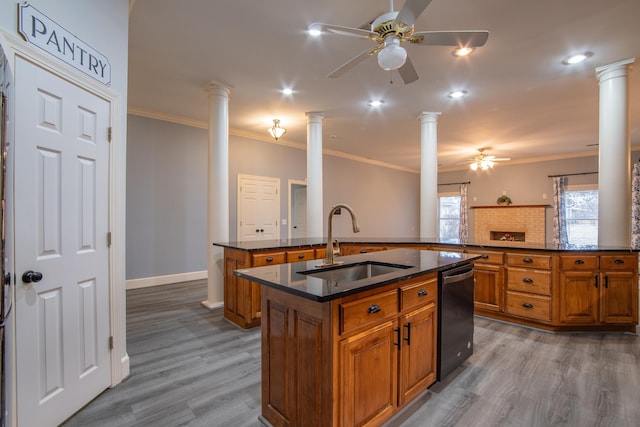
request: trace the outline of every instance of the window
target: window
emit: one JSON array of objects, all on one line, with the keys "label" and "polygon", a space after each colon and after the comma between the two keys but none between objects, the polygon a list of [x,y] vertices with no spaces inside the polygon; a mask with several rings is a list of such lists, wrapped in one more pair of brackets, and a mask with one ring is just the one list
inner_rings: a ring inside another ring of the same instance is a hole
[{"label": "window", "polygon": [[461,197],[459,193],[442,193],[438,195],[439,205],[439,237],[440,241],[447,242],[451,241],[456,242],[459,240],[460,216],[460,207]]},{"label": "window", "polygon": [[598,190],[596,186],[569,186],[565,192],[565,214],[567,229],[568,244],[574,246],[597,245],[598,239]]}]

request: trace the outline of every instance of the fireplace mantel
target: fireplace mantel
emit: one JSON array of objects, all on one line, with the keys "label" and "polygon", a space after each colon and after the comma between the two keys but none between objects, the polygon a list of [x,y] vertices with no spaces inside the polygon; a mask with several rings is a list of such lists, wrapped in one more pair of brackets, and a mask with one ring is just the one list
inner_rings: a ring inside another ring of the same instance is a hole
[{"label": "fireplace mantel", "polygon": [[483,209],[504,208],[544,208],[551,207],[551,205],[543,204],[521,205],[516,205],[510,204],[512,205],[498,205],[476,206],[472,206],[469,208],[474,209]]}]

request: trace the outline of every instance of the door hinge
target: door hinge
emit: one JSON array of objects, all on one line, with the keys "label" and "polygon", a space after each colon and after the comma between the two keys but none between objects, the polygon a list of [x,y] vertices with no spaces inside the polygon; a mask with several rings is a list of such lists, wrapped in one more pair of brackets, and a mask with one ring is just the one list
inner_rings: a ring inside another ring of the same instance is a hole
[{"label": "door hinge", "polygon": [[111,232],[107,232],[106,243],[107,241],[107,246],[110,247],[111,245],[112,238],[111,236]]},{"label": "door hinge", "polygon": [[108,142],[111,142],[112,138],[112,127],[108,127],[107,136]]},{"label": "door hinge", "polygon": [[114,346],[113,340],[113,336],[110,336],[108,341],[109,349],[109,350],[113,350]]}]

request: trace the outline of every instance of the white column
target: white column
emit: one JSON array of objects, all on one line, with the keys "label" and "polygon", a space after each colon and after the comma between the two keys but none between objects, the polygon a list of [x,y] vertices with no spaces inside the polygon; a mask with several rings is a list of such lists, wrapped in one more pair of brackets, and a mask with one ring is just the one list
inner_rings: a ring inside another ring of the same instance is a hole
[{"label": "white column", "polygon": [[215,242],[227,242],[229,238],[229,141],[228,108],[230,89],[223,85],[211,81],[205,89],[208,93],[208,170],[207,178],[208,186],[208,293],[207,300],[202,302],[204,306],[210,309],[222,307],[224,299],[224,253],[223,248],[211,245]]},{"label": "white column", "polygon": [[322,149],[322,128],[323,114],[315,112],[306,112],[307,122],[307,237],[312,238],[323,238],[323,176],[322,172],[323,168]]},{"label": "white column", "polygon": [[419,117],[421,125],[421,161],[420,184],[420,238],[437,238],[439,234],[437,208],[437,175],[438,171],[437,148],[437,116],[441,114],[440,112],[423,112]]},{"label": "white column", "polygon": [[630,66],[634,61],[634,57],[604,66],[595,68],[599,84],[599,204],[598,212],[599,220],[598,245],[603,246],[629,246],[631,229],[631,158],[629,123],[628,76]]}]

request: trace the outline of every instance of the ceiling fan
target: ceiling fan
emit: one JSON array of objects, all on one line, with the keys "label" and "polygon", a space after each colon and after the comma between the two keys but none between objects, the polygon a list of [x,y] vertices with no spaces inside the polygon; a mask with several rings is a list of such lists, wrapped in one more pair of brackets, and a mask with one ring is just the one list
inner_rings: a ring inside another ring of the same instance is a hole
[{"label": "ceiling fan", "polygon": [[393,11],[393,0],[390,0],[390,12],[381,15],[372,22],[370,30],[320,23],[314,23],[309,26],[309,33],[317,35],[325,31],[337,34],[372,39],[377,45],[373,48],[369,48],[339,67],[329,74],[328,78],[337,78],[368,57],[377,54],[379,66],[385,70],[393,70],[398,69],[401,77],[405,84],[415,82],[419,77],[405,49],[400,44],[404,42],[424,46],[451,46],[473,48],[482,46],[486,43],[489,33],[483,30],[469,31],[414,31],[414,22],[433,0],[406,0],[400,11]]},{"label": "ceiling fan", "polygon": [[498,158],[493,155],[485,155],[484,152],[488,147],[483,148],[479,148],[478,151],[480,153],[468,161],[464,162],[464,164],[470,164],[470,168],[475,171],[479,169],[482,170],[492,169],[496,162],[507,161],[511,160],[511,158]]}]

